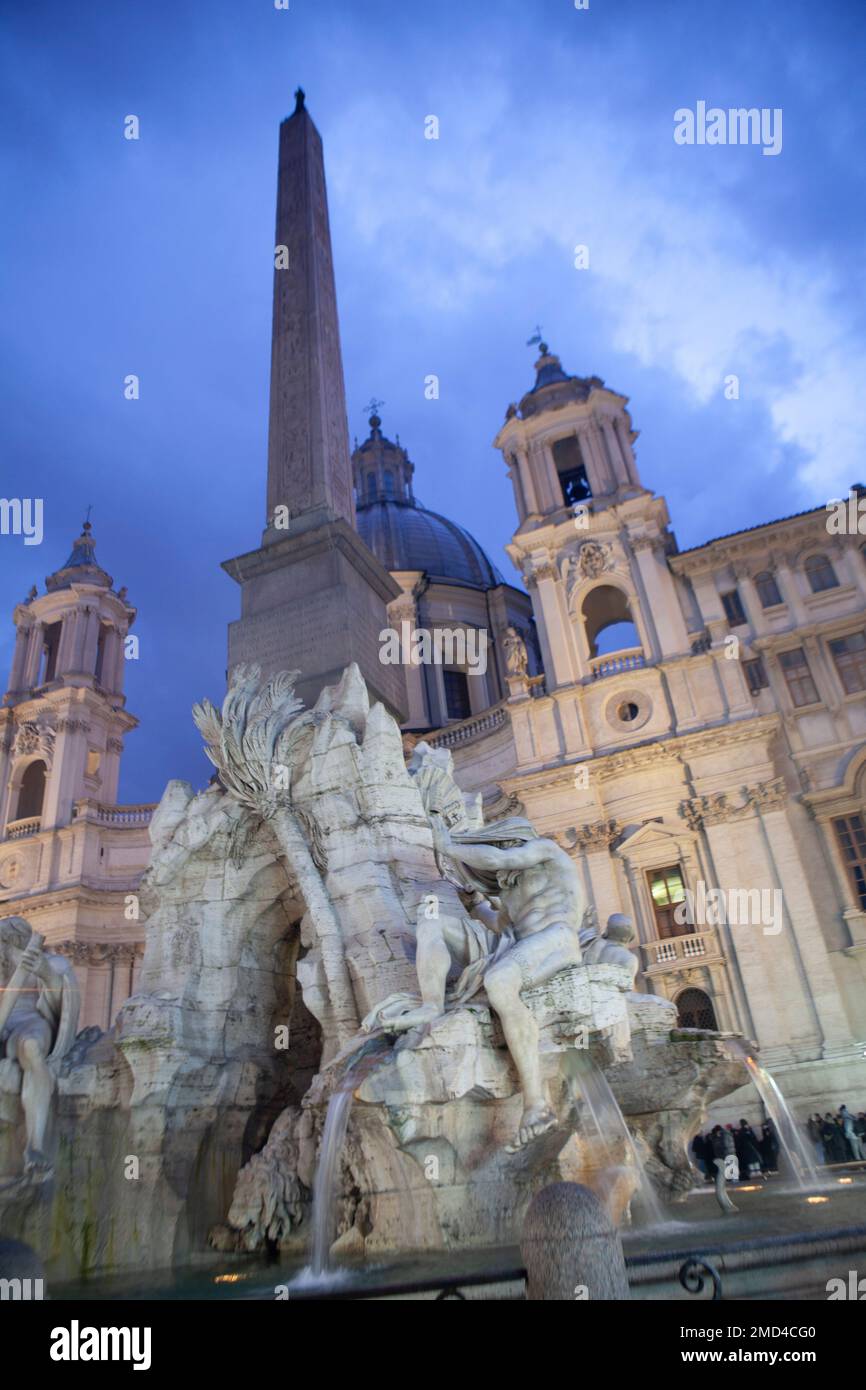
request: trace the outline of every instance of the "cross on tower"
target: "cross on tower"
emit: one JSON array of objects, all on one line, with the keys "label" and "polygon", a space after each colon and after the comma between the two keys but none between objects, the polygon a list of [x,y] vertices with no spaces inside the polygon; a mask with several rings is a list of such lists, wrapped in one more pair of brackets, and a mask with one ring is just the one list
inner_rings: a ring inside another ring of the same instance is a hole
[{"label": "cross on tower", "polygon": [[527,342],[526,346],[534,346],[542,343],[542,329],[540,325],[536,325],[535,332],[531,338]]},{"label": "cross on tower", "polygon": [[385,404],[384,400],[379,400],[373,396],[365,409],[365,414],[372,415],[377,414],[380,408]]}]

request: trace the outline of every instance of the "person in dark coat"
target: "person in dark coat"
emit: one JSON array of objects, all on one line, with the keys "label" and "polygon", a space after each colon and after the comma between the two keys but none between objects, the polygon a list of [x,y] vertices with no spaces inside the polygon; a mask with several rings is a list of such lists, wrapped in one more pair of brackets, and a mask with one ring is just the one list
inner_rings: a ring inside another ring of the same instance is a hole
[{"label": "person in dark coat", "polygon": [[[731,1178],[735,1179],[737,1175],[734,1171],[736,1162],[734,1137],[729,1127],[723,1129],[721,1125],[715,1125],[710,1134],[710,1142],[712,1150],[715,1173],[716,1198],[724,1212],[735,1212],[737,1209],[728,1196],[725,1189],[726,1177],[726,1165],[730,1168]],[[733,1165],[729,1162],[733,1158]]]},{"label": "person in dark coat", "polygon": [[820,1114],[816,1113],[809,1117],[806,1126],[810,1141],[814,1151],[816,1164],[823,1164],[825,1160],[822,1138],[822,1120]]},{"label": "person in dark coat", "polygon": [[767,1118],[762,1126],[762,1134],[759,1146],[762,1160],[762,1169],[765,1174],[778,1171],[779,1142],[772,1119]]},{"label": "person in dark coat", "polygon": [[739,1164],[741,1177],[748,1176],[754,1176],[763,1171],[764,1165],[755,1134],[745,1119],[741,1119],[739,1127],[734,1133],[735,1148]]},{"label": "person in dark coat", "polygon": [[710,1177],[709,1164],[710,1156],[707,1151],[707,1145],[704,1137],[700,1132],[694,1136],[691,1145],[693,1159],[701,1174],[706,1178]]}]

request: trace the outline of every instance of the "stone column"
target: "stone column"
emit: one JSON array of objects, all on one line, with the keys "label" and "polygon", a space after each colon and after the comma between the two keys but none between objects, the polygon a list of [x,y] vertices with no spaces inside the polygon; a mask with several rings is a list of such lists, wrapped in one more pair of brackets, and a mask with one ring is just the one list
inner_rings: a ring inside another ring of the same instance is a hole
[{"label": "stone column", "polygon": [[[600,496],[608,495],[616,490],[616,479],[612,473],[608,457],[605,450],[598,422],[592,421],[587,428],[576,431],[582,456],[587,472],[593,494]],[[597,479],[600,487],[592,487],[593,478]]]},{"label": "stone column", "polygon": [[640,486],[632,446],[625,434],[625,428],[621,419],[617,419],[613,423],[614,434],[619,447],[619,453],[622,458],[627,480],[636,486]]},{"label": "stone column", "polygon": [[543,441],[535,440],[529,447],[530,471],[535,482],[536,494],[540,513],[560,510],[566,505],[563,498],[557,474],[549,451]]},{"label": "stone column", "polygon": [[610,822],[602,822],[597,826],[589,826],[578,832],[579,842],[585,844],[585,855],[588,875],[592,888],[592,897],[597,911],[599,931],[603,931],[608,917],[612,914],[627,911],[628,905],[624,907],[614,871],[614,865],[610,851],[610,845],[617,832]]},{"label": "stone column", "polygon": [[122,693],[124,688],[123,670],[124,660],[124,647],[122,631],[116,624],[112,624],[111,629],[106,638],[103,661],[102,686],[110,693]]},{"label": "stone column", "polygon": [[687,630],[671,574],[668,570],[662,542],[660,537],[637,537],[632,542],[640,576],[643,582],[649,611],[652,615],[663,658],[688,652],[689,647]]},{"label": "stone column", "polygon": [[703,621],[710,632],[713,641],[717,642],[727,635],[728,627],[721,600],[712,571],[708,569],[691,575],[691,582]]},{"label": "stone column", "polygon": [[8,686],[10,693],[15,693],[25,688],[23,677],[25,670],[29,645],[31,638],[32,624],[19,624],[16,633],[16,638]]},{"label": "stone column", "polygon": [[[821,1046],[821,1035],[799,959],[797,935],[791,931],[789,895],[790,887],[786,884],[782,900],[785,911],[781,931],[776,935],[766,928],[774,925],[758,922],[718,925],[717,932],[736,975],[742,984],[756,1040],[765,1052],[772,1051],[778,1060],[795,1057],[797,1048],[810,1050]],[[703,823],[716,881],[706,886],[723,890],[726,916],[732,892],[776,892],[780,887],[777,868],[759,817],[749,813],[750,792],[742,805],[731,802],[726,794],[720,793],[687,802],[687,814]],[[815,1019],[812,1028],[801,1026],[800,1036],[792,1035],[792,1020],[805,1017]],[[783,786],[772,784],[773,796],[785,795]],[[754,794],[763,795],[759,787]]]},{"label": "stone column", "polygon": [[799,591],[796,578],[785,555],[775,555],[775,569],[777,580],[783,598],[787,604],[797,627],[807,625],[811,620]]},{"label": "stone column", "polygon": [[[785,981],[783,988],[788,988],[790,972],[773,971],[771,960],[767,959],[758,928],[733,928],[719,924],[716,930],[730,964],[732,973],[742,984],[746,1013],[741,1026],[762,1047],[785,1048],[789,1039],[789,1029],[777,1006],[779,991],[766,991],[767,975]],[[739,887],[743,884],[744,866],[750,864],[754,846],[756,826],[754,819],[739,823],[736,831],[722,820],[708,819],[704,825],[716,881],[707,882],[706,889]],[[740,861],[741,833],[742,825],[751,825],[751,851]],[[751,872],[749,876],[749,887],[761,886],[757,881],[758,874]]]},{"label": "stone column", "polygon": [[733,569],[746,617],[753,635],[758,635],[767,630],[763,615],[763,610],[759,602],[752,577],[748,569],[741,565],[734,565]]},{"label": "stone column", "polygon": [[538,515],[541,509],[538,500],[538,495],[526,448],[520,447],[515,450],[520,484],[525,503],[527,516]]},{"label": "stone column", "polygon": [[90,607],[83,610],[85,617],[85,622],[82,640],[81,661],[80,671],[89,675],[95,673],[97,647],[99,634],[99,614],[95,608]]},{"label": "stone column", "polygon": [[62,676],[75,669],[72,659],[77,638],[79,611],[75,609],[69,609],[63,616],[63,624],[58,652],[56,669],[58,676]]},{"label": "stone column", "polygon": [[43,642],[43,628],[41,622],[35,622],[29,630],[29,637],[22,669],[22,675],[21,690],[30,690],[35,686],[38,678]]},{"label": "stone column", "polygon": [[571,640],[571,634],[567,632],[568,618],[564,611],[559,576],[553,564],[542,564],[530,572],[526,578],[529,585],[536,589],[537,599],[532,603],[538,623],[538,631],[548,692],[554,688],[572,683],[576,677],[572,663],[568,644]]},{"label": "stone column", "polygon": [[784,807],[785,789],[768,787],[752,793],[754,802],[760,809],[760,817],[767,839],[776,876],[783,891],[786,914],[789,920],[803,987],[822,1032],[825,1047],[836,1048],[850,1043],[851,1039],[847,1018],[820,930],[816,930],[816,916],[821,907],[814,902],[801,857]]}]

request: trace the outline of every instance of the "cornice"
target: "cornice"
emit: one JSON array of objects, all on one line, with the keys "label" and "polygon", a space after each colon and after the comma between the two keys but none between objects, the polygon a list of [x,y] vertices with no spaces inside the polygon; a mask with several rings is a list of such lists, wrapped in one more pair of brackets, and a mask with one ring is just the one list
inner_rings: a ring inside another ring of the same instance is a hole
[{"label": "cornice", "polygon": [[737,803],[732,801],[728,793],[715,793],[695,797],[681,803],[680,814],[692,830],[751,817],[760,812],[771,812],[784,808],[792,797],[782,777],[758,783],[751,787],[743,786],[740,790],[741,801]]}]

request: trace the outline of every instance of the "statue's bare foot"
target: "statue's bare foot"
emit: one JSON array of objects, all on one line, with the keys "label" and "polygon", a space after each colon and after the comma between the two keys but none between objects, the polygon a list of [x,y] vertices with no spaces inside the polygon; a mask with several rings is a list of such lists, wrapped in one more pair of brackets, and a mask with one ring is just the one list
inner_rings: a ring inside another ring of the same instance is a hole
[{"label": "statue's bare foot", "polygon": [[507,1152],[517,1152],[535,1139],[552,1129],[557,1123],[555,1112],[544,1101],[526,1108],[521,1119],[517,1139],[514,1144],[506,1146]]},{"label": "statue's bare foot", "polygon": [[432,1023],[442,1015],[442,1010],[436,1004],[422,1005],[382,1019],[382,1026],[389,1032],[404,1032],[416,1027]]}]

